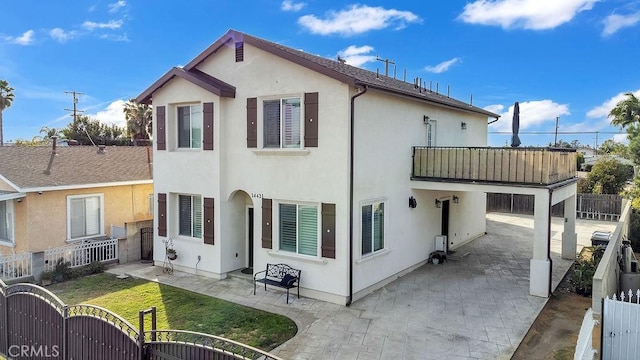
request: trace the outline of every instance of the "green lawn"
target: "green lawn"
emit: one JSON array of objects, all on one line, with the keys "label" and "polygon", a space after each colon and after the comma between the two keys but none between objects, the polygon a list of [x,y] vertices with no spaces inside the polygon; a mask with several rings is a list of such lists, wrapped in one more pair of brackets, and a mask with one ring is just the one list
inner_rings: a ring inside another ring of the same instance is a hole
[{"label": "green lawn", "polygon": [[[295,335],[297,331],[295,323],[286,317],[262,311],[170,286],[133,278],[119,279],[110,274],[98,274],[62,283],[54,284],[47,287],[67,304],[72,305],[82,303],[96,305],[110,310],[123,317],[137,328],[139,324],[137,311],[157,306],[157,329],[190,330],[219,336],[237,341],[267,351],[271,350]],[[150,329],[150,315],[145,322],[145,329]]]}]

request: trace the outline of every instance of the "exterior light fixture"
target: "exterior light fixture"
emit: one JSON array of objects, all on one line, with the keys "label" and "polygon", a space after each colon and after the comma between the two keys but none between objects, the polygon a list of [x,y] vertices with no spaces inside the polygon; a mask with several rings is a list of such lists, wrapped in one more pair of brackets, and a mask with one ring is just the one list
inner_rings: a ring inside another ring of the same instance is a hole
[{"label": "exterior light fixture", "polygon": [[412,196],[410,196],[409,199],[409,208],[416,208],[417,206],[417,200]]},{"label": "exterior light fixture", "polygon": [[436,208],[441,208],[441,202],[438,198],[437,200],[436,198],[435,203]]},{"label": "exterior light fixture", "polygon": [[467,123],[465,122],[461,122],[461,128],[462,130],[466,130],[467,128]]},{"label": "exterior light fixture", "polygon": [[429,116],[425,115],[423,117],[423,121],[425,124],[429,122],[430,118]]},{"label": "exterior light fixture", "polygon": [[453,203],[457,203],[455,204],[459,203],[459,197],[455,195],[453,195],[452,199]]}]

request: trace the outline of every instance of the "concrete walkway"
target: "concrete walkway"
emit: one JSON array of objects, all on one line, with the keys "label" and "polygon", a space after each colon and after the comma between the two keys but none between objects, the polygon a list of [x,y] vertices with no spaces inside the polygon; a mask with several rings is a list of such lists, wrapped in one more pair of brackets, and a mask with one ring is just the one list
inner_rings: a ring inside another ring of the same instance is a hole
[{"label": "concrete walkway", "polygon": [[[129,275],[175,286],[263,310],[284,315],[294,320],[298,327],[297,335],[271,352],[285,359],[448,359],[509,359],[548,299],[529,296],[529,261],[532,251],[533,217],[491,213],[487,215],[487,230],[488,234],[458,249],[457,254],[469,254],[440,265],[425,265],[347,307],[305,298],[295,298],[287,305],[282,291],[260,289],[253,296],[253,286],[248,280],[231,277],[221,281],[179,272],[169,275],[163,274],[161,268],[137,263],[112,267],[108,272]],[[552,224],[553,279],[555,288],[572,263],[560,258],[563,218],[554,218]],[[578,249],[590,245],[590,234],[596,230],[614,231],[615,223],[578,219],[576,226],[578,237]]]}]

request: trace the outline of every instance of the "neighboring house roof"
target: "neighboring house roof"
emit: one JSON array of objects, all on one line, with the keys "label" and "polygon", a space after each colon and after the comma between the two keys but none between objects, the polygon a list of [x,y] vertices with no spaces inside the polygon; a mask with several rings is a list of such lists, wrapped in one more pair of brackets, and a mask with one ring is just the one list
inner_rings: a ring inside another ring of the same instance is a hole
[{"label": "neighboring house roof", "polygon": [[[478,107],[474,106],[444,95],[436,93],[417,85],[346,64],[341,62],[311,54],[233,30],[229,31],[206,49],[183,68],[186,73],[197,71],[196,67],[210,56],[229,43],[243,42],[317,72],[353,86],[366,86],[383,91],[407,96],[441,106],[482,114],[488,117],[498,118],[499,115]],[[153,92],[160,88],[167,80],[158,85],[158,83],[162,78],[136,98],[137,102],[150,103]]]},{"label": "neighboring house roof", "polygon": [[106,147],[103,153],[98,153],[98,148],[91,146],[76,146],[57,148],[56,155],[52,155],[52,147],[37,147],[11,146],[9,147],[0,147],[0,177],[12,185],[19,191],[23,192],[60,187],[61,188],[77,188],[101,185],[151,182],[152,178],[151,152],[149,147],[114,146]]}]

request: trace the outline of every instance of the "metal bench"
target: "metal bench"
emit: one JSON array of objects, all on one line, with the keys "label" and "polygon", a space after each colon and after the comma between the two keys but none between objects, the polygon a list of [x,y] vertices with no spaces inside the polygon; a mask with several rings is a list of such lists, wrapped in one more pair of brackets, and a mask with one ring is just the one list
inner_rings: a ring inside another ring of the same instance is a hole
[{"label": "metal bench", "polygon": [[[288,305],[289,295],[289,290],[297,287],[297,297],[300,298],[299,289],[301,270],[295,269],[285,264],[267,264],[266,270],[258,272],[254,275],[254,296],[256,293],[256,282],[264,283],[265,291],[267,291],[267,285],[269,285],[286,289],[287,295],[286,302]],[[259,278],[259,274],[264,274],[264,276]]]}]

